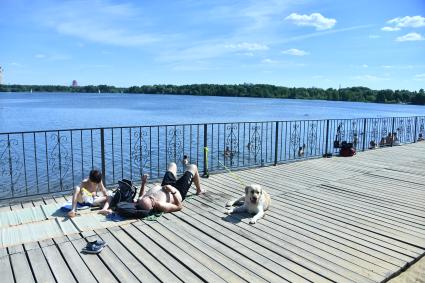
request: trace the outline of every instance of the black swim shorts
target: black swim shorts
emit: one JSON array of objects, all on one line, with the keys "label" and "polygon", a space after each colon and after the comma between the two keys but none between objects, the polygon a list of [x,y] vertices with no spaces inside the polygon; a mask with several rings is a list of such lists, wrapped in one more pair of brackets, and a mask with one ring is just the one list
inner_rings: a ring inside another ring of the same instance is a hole
[{"label": "black swim shorts", "polygon": [[163,179],[161,186],[170,185],[176,188],[180,193],[182,197],[182,200],[184,200],[191,185],[193,180],[193,175],[191,172],[187,171],[177,180],[173,173],[169,171],[167,171],[164,176]]}]

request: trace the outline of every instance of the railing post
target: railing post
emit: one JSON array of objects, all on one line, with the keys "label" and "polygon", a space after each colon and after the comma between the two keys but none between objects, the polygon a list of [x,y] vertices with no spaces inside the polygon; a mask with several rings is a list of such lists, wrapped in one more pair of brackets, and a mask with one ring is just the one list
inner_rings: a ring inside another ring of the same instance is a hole
[{"label": "railing post", "polygon": [[413,142],[416,143],[417,139],[416,137],[417,133],[417,118],[419,117],[415,116],[414,129],[414,133],[413,140],[414,138]]},{"label": "railing post", "polygon": [[[393,117],[392,120],[392,127],[391,136],[392,136],[394,132],[395,122],[395,117]],[[392,139],[390,147],[391,146],[392,148],[393,145],[394,139],[393,141]]]},{"label": "railing post", "polygon": [[279,138],[278,140],[279,132],[279,123],[277,120],[275,123],[275,153],[274,164],[276,167],[278,160],[278,144]]},{"label": "railing post", "polygon": [[328,149],[329,137],[329,120],[326,120],[326,129],[325,144],[325,153],[324,153],[327,158],[328,153]]},{"label": "railing post", "polygon": [[9,169],[10,179],[11,185],[12,197],[14,197],[14,189],[13,174],[12,161],[11,150],[11,146],[9,134],[7,134],[7,145],[8,153]]},{"label": "railing post", "polygon": [[365,151],[366,141],[367,134],[366,133],[367,124],[367,120],[368,119],[364,118],[363,134],[363,149],[361,150]]},{"label": "railing post", "polygon": [[209,177],[208,166],[208,125],[206,124],[204,124],[204,160],[204,169],[203,176],[201,177],[207,178]]},{"label": "railing post", "polygon": [[104,132],[104,128],[101,128],[100,131],[101,149],[101,157],[102,175],[103,183],[105,184],[106,163],[105,162],[105,147]]}]

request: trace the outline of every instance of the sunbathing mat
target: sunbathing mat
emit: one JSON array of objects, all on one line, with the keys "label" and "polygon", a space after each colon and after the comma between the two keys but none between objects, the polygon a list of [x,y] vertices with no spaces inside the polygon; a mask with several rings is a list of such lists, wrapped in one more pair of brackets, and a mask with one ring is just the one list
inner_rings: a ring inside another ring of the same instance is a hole
[{"label": "sunbathing mat", "polygon": [[0,248],[8,247],[9,246],[43,240],[47,239],[79,232],[71,221],[63,221],[57,217],[56,219],[46,220],[39,222],[29,223],[15,226],[0,228]]},{"label": "sunbathing mat", "polygon": [[[42,221],[48,219],[53,219],[59,217],[67,217],[67,210],[61,210],[61,208],[65,203],[60,204],[56,203],[52,203],[54,204],[42,205],[36,207],[32,207],[14,210],[12,211],[0,212],[0,228],[20,225],[30,223]],[[83,210],[78,210],[78,214],[83,214],[92,213],[91,209],[87,209]]]},{"label": "sunbathing mat", "polygon": [[99,214],[95,211],[88,209],[78,211],[79,215],[71,219],[67,217],[67,212],[60,209],[64,204],[53,204],[43,205],[36,207],[26,208],[13,211],[0,212],[0,248],[31,242],[38,241],[79,232],[87,231],[124,225],[137,221],[137,219],[115,221],[108,219],[104,216]]},{"label": "sunbathing mat", "polygon": [[33,207],[4,212],[0,212],[0,228],[19,225],[27,223],[36,222],[41,221],[47,219],[42,209],[39,205],[38,207]]},{"label": "sunbathing mat", "polygon": [[71,219],[67,218],[59,218],[49,219],[37,222],[23,224],[15,226],[4,227],[0,228],[0,248],[2,248],[14,245],[38,241],[65,235],[104,228],[107,228],[124,225],[125,225],[139,220],[134,219],[119,221],[113,221],[107,220],[105,216],[93,213],[91,214],[84,214]]},{"label": "sunbathing mat", "polygon": [[[41,205],[41,207],[47,219],[52,219],[58,217],[66,217],[68,212],[67,210],[62,210],[61,207],[69,203],[53,203],[51,204],[45,205]],[[90,209],[81,209],[83,210],[78,210],[77,213],[82,215],[83,214],[91,213],[94,212]]]}]

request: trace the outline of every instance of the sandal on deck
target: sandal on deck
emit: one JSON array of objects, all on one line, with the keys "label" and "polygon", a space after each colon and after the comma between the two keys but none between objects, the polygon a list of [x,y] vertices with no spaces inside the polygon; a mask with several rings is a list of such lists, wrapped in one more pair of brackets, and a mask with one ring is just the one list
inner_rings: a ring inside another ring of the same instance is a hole
[{"label": "sandal on deck", "polygon": [[83,253],[96,254],[100,253],[105,246],[106,246],[106,243],[104,241],[100,240],[95,240],[97,241],[88,242],[85,248],[82,249],[82,251]]}]

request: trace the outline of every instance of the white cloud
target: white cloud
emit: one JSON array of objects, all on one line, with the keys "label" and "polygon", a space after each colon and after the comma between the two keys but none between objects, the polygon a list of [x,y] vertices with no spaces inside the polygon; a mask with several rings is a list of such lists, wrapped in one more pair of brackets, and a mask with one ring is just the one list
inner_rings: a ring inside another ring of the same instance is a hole
[{"label": "white cloud", "polygon": [[174,72],[175,71],[195,72],[200,71],[219,70],[220,68],[216,66],[212,66],[205,62],[201,61],[194,61],[196,62],[192,62],[190,65],[182,64],[177,64],[171,65],[171,68]]},{"label": "white cloud", "polygon": [[394,67],[390,65],[382,65],[381,67],[385,69],[391,69]]},{"label": "white cloud", "polygon": [[[233,22],[237,21],[241,23],[237,27],[237,32],[247,35],[261,30],[268,31],[270,27],[274,25],[276,18],[280,18],[284,14],[288,13],[286,9],[289,9],[290,4],[288,0],[257,1],[251,0],[246,1],[212,1],[215,5],[208,5],[208,12],[206,16],[209,20],[215,20],[221,23],[230,21]],[[199,1],[184,1],[182,2],[194,3],[201,2]],[[198,6],[200,4],[194,4]]]},{"label": "white cloud", "polygon": [[414,28],[421,27],[425,26],[425,17],[419,16],[407,16],[403,17],[397,17],[386,22],[390,24],[395,24],[395,26],[400,28],[405,27],[410,27]]},{"label": "white cloud", "polygon": [[401,30],[400,29],[399,27],[391,27],[387,26],[380,29],[383,31],[387,31],[389,32]]},{"label": "white cloud", "polygon": [[372,26],[368,25],[362,25],[360,26],[354,26],[345,28],[329,30],[314,32],[306,34],[290,37],[286,37],[279,40],[272,42],[275,43],[281,43],[279,44],[285,43],[307,39],[312,38],[325,36],[331,34],[347,32],[355,30],[368,28]]},{"label": "white cloud", "polygon": [[278,61],[267,58],[265,59],[264,59],[260,62],[268,64],[273,64],[278,63]]},{"label": "white cloud", "polygon": [[367,36],[372,39],[376,39],[381,37],[382,36],[378,35],[370,34],[372,35]]},{"label": "white cloud", "polygon": [[255,51],[263,50],[267,50],[269,49],[267,45],[256,43],[252,43],[244,42],[242,43],[232,44],[228,44],[224,45],[225,48],[238,50]]},{"label": "white cloud", "polygon": [[50,55],[43,54],[39,53],[41,54],[37,54],[33,56],[38,59],[42,59],[55,61],[68,60],[72,58],[68,55],[64,54],[48,54]]},{"label": "white cloud", "polygon": [[58,4],[42,10],[38,13],[34,13],[35,20],[40,23],[55,30],[60,34],[70,36],[92,42],[120,46],[142,46],[159,40],[159,36],[151,34],[145,31],[145,25],[143,22],[143,16],[139,13],[135,7],[129,4],[112,4],[108,2],[98,1],[63,1]]},{"label": "white cloud", "polygon": [[367,64],[363,64],[362,67],[364,68],[368,68],[369,66]]},{"label": "white cloud", "polygon": [[140,46],[156,41],[155,37],[148,35],[133,34],[130,32],[105,26],[101,26],[103,25],[98,23],[94,23],[89,19],[81,19],[78,21],[68,21],[60,23],[57,23],[56,28],[57,31],[62,34],[69,35],[81,38],[89,41],[113,45],[122,46]]},{"label": "white cloud", "polygon": [[420,41],[425,39],[422,35],[418,33],[412,32],[413,33],[409,33],[403,36],[398,37],[397,36],[396,41],[402,42],[407,41]]},{"label": "white cloud", "polygon": [[253,52],[246,52],[242,53],[237,53],[237,55],[247,56],[251,57],[255,55],[254,54]]},{"label": "white cloud", "polygon": [[290,21],[299,26],[312,26],[316,28],[316,30],[321,30],[330,29],[337,23],[336,19],[328,18],[325,17],[319,13],[313,13],[310,15],[302,15],[295,13],[293,13],[288,16],[284,19]]},{"label": "white cloud", "polygon": [[290,49],[282,51],[283,54],[293,55],[294,56],[304,56],[309,54],[310,53],[302,50],[301,50],[293,48],[291,49]]},{"label": "white cloud", "polygon": [[425,81],[425,73],[421,73],[423,74],[419,74],[415,75],[415,80]]},{"label": "white cloud", "polygon": [[14,67],[23,67],[24,65],[20,63],[16,62],[12,62],[8,65]]},{"label": "white cloud", "polygon": [[357,80],[368,81],[376,81],[389,80],[389,78],[381,77],[373,75],[367,74],[366,75],[362,75],[356,76],[353,78]]}]

